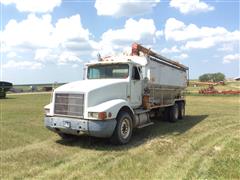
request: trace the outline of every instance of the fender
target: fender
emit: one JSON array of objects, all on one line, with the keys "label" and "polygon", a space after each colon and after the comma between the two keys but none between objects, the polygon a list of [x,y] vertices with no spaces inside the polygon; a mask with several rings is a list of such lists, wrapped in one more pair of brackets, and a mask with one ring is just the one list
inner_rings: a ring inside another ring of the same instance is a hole
[{"label": "fender", "polygon": [[[118,113],[122,107],[127,106],[132,112],[134,115],[134,111],[133,110],[127,101],[123,99],[115,99],[113,100],[107,101],[98,105],[90,107],[86,110],[89,112],[105,112],[110,113],[112,114],[111,118],[107,118],[110,119],[115,119],[117,117]],[[90,117],[89,119],[91,119]]]}]

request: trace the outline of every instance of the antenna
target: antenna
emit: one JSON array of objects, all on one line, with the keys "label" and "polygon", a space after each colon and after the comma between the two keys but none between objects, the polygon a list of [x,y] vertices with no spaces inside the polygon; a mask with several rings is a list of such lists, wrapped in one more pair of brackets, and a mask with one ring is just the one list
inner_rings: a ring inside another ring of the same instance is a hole
[{"label": "antenna", "polygon": [[99,52],[97,55],[98,61],[102,61],[102,58]]}]

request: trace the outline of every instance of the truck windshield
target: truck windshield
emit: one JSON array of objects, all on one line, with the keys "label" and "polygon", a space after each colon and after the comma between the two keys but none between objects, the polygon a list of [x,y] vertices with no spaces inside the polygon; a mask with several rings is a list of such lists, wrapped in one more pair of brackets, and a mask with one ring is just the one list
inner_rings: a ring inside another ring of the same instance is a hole
[{"label": "truck windshield", "polygon": [[128,77],[129,73],[129,68],[128,64],[99,64],[97,65],[92,65],[88,67],[88,71],[87,78],[90,79],[123,79]]}]

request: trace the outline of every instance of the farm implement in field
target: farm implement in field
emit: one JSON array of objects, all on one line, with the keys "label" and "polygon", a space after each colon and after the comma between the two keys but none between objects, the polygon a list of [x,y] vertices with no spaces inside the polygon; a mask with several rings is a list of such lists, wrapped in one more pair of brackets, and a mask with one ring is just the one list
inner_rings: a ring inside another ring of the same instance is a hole
[{"label": "farm implement in field", "polygon": [[206,88],[199,90],[199,94],[217,94],[232,95],[236,95],[240,94],[240,90],[230,90],[218,91],[218,90],[214,88],[215,87],[211,85],[207,88]]}]

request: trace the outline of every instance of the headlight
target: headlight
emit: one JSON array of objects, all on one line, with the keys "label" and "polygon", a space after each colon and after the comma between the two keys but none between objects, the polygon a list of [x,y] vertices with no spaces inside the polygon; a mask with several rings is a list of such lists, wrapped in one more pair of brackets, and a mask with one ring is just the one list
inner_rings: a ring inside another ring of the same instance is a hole
[{"label": "headlight", "polygon": [[50,109],[44,109],[45,113],[45,115],[48,115],[50,113]]},{"label": "headlight", "polygon": [[90,112],[89,111],[88,116],[92,118],[96,118],[97,120],[98,116],[98,112]]},{"label": "headlight", "polygon": [[103,120],[107,118],[107,113],[105,112],[89,112],[88,115],[89,117],[98,119]]}]

